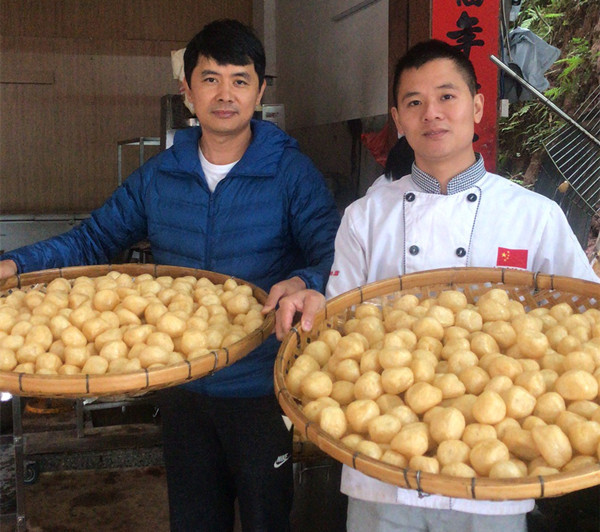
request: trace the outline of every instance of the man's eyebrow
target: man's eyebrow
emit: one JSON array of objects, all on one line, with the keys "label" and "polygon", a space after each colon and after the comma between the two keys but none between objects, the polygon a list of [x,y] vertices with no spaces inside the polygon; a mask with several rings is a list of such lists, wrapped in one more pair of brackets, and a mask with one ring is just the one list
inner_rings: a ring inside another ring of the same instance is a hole
[{"label": "man's eyebrow", "polygon": [[[222,75],[220,72],[208,69],[205,69],[201,71],[201,75],[204,76],[218,75]],[[246,79],[250,79],[250,76],[251,77],[249,73],[245,71],[239,71],[232,74],[235,77],[240,77]]]},{"label": "man's eyebrow", "polygon": [[[439,90],[442,89],[456,89],[457,87],[454,83],[450,82],[446,83],[444,83],[435,87],[435,89]],[[403,101],[409,98],[415,97],[420,95],[421,93],[418,91],[409,91],[402,96],[401,101]]]}]

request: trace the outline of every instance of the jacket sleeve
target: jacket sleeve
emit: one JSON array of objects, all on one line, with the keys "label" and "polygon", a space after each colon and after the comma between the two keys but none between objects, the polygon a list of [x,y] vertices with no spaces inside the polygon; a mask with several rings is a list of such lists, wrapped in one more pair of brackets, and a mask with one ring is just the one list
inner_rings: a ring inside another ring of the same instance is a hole
[{"label": "jacket sleeve", "polygon": [[307,288],[315,289],[323,293],[333,260],[335,236],[339,225],[340,218],[334,201],[321,174],[307,157],[298,152],[294,157],[290,158],[286,168],[282,169],[290,174],[292,186],[289,192],[288,200],[290,207],[289,218],[294,239],[304,255],[306,267],[292,271],[288,277],[300,276],[305,283]]},{"label": "jacket sleeve", "polygon": [[538,249],[533,262],[532,269],[543,273],[565,276],[596,282],[600,282],[589,262],[584,251],[572,230],[561,208],[555,202],[551,202],[546,214],[545,224]]},{"label": "jacket sleeve", "polygon": [[116,256],[131,245],[145,238],[147,231],[147,226],[144,208],[142,169],[133,173],[100,208],[92,212],[90,217],[68,232],[37,243],[19,248],[0,256],[0,260],[11,259],[17,264],[18,272],[23,273],[51,268],[108,263]]}]

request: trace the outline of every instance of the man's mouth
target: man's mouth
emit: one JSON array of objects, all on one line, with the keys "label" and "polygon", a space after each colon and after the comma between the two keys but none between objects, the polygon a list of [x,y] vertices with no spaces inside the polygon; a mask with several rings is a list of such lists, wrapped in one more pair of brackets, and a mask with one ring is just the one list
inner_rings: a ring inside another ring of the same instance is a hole
[{"label": "man's mouth", "polygon": [[230,109],[216,109],[218,110],[213,110],[212,113],[219,118],[227,119],[237,114],[238,113],[234,110]]},{"label": "man's mouth", "polygon": [[447,130],[443,129],[437,129],[433,130],[429,130],[423,133],[424,136],[430,139],[434,140],[443,137],[447,132]]}]

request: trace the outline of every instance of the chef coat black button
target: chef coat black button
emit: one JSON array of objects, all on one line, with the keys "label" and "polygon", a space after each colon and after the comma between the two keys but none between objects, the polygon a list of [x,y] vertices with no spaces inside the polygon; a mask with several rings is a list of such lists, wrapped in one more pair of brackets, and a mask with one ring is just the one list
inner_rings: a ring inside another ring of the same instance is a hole
[{"label": "chef coat black button", "polygon": [[411,245],[409,249],[409,253],[412,255],[417,255],[419,252],[420,251],[418,246],[414,245]]},{"label": "chef coat black button", "polygon": [[463,257],[466,255],[466,251],[464,248],[460,247],[456,249],[456,255],[459,257]]},{"label": "chef coat black button", "polygon": [[[407,202],[411,202],[415,200],[415,194],[413,193],[407,193],[405,197]],[[418,248],[417,249],[418,251]]]},{"label": "chef coat black button", "polygon": [[471,194],[468,194],[467,199],[469,202],[473,202],[477,201],[477,195],[473,193],[469,193]]}]

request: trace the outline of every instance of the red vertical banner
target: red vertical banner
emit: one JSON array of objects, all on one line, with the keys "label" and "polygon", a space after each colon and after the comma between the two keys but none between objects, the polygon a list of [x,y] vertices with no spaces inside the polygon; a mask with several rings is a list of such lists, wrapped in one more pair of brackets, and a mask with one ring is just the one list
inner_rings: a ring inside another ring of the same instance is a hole
[{"label": "red vertical banner", "polygon": [[500,0],[432,0],[432,37],[448,42],[465,53],[474,65],[480,87],[479,91],[484,95],[484,113],[481,123],[474,128],[478,138],[474,144],[475,151],[480,152],[483,156],[488,170],[494,172],[496,168],[497,126],[497,75],[497,68],[489,58],[490,54],[498,55],[499,39]]}]

